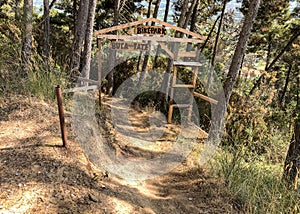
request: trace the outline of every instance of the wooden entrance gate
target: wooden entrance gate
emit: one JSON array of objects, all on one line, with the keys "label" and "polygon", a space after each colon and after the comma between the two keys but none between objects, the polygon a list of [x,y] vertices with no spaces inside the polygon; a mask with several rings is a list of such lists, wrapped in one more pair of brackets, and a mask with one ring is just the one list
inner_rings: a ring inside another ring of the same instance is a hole
[{"label": "wooden entrance gate", "polygon": [[[205,38],[198,34],[162,21],[154,18],[150,18],[133,22],[108,28],[94,32],[94,36],[96,36],[99,50],[101,50],[101,40],[104,39],[114,40],[111,46],[111,48],[115,50],[136,51],[148,51],[150,42],[158,43],[162,49],[167,53],[172,60],[171,60],[173,68],[173,78],[170,87],[170,97],[171,101],[168,114],[168,123],[172,123],[172,116],[174,107],[181,108],[188,108],[188,120],[190,120],[192,113],[192,107],[193,99],[190,99],[188,103],[182,104],[177,104],[173,103],[174,94],[176,89],[181,88],[188,88],[193,95],[216,105],[217,101],[199,93],[195,92],[198,71],[201,64],[199,61],[199,47],[196,51],[184,52],[186,51],[181,51],[177,48],[170,49],[166,44],[167,42],[180,43],[190,43],[198,44],[202,43]],[[179,66],[192,67],[192,79],[190,84],[179,84],[176,82],[178,71]],[[98,82],[97,82],[99,93],[99,103],[101,106],[101,65],[100,61],[98,63]],[[187,37],[179,38],[169,37],[167,34],[167,28],[171,29],[184,35]],[[123,30],[122,34],[110,34],[111,32]],[[185,61],[186,57],[190,59],[189,61]],[[148,43],[135,42],[137,41],[142,41]],[[151,26],[146,24],[152,22]],[[101,60],[100,55],[98,61]],[[93,80],[85,80],[88,82]]]}]

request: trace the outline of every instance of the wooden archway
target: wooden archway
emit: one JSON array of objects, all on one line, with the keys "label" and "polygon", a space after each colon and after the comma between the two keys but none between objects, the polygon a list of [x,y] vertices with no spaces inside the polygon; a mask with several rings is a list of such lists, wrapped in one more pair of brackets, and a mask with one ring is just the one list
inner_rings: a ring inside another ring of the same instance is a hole
[{"label": "wooden archway", "polygon": [[[198,61],[199,57],[199,50],[187,52],[179,52],[178,50],[172,51],[168,48],[165,42],[195,43],[196,44],[202,43],[205,37],[190,31],[170,24],[154,18],[145,19],[104,29],[94,32],[94,36],[97,37],[97,42],[99,50],[101,50],[101,40],[106,39],[118,41],[145,41],[158,43],[161,47],[173,60],[173,78],[170,93],[171,102],[172,102],[175,88],[188,88],[193,95],[214,104],[218,104],[218,101],[196,92],[195,91],[196,82],[198,70],[201,65]],[[177,66],[182,66],[191,67],[193,72],[192,79],[192,83],[187,85],[185,84],[176,84],[177,70]],[[178,107],[189,108],[188,115],[189,119],[191,117],[192,107],[192,101],[187,104],[175,104],[171,103],[168,114],[168,122],[171,123],[173,110],[174,107]],[[168,28],[187,36],[182,38],[168,37],[166,34],[166,28]],[[101,106],[101,64],[99,61],[98,66],[98,82],[97,82],[99,93],[99,103]],[[132,44],[118,45],[112,48],[127,50],[130,47],[137,48]],[[186,57],[193,58],[193,61],[186,62],[178,60],[182,57]],[[121,34],[114,34],[111,32],[124,30],[127,35]],[[151,26],[143,24],[152,22]]]}]

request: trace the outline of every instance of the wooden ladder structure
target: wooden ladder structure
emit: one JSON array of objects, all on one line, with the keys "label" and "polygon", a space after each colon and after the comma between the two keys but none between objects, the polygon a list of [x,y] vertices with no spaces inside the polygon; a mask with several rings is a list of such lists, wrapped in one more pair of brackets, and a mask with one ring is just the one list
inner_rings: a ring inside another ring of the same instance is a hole
[{"label": "wooden ladder structure", "polygon": [[[189,52],[179,52],[174,56],[173,67],[173,77],[172,82],[170,88],[170,103],[168,115],[168,123],[172,123],[172,120],[173,110],[175,107],[180,108],[188,108],[188,114],[187,118],[189,122],[190,121],[192,116],[193,104],[193,97],[189,99],[188,103],[174,104],[174,94],[176,89],[181,88],[188,88],[193,95],[194,95],[195,91],[198,72],[199,68],[201,65],[201,63],[197,61],[199,61],[199,49],[195,50],[197,51]],[[177,80],[178,68],[180,66],[191,67],[192,69],[192,80],[191,84],[178,84],[176,80]],[[193,61],[180,61],[177,59],[181,57],[185,57],[194,58]]]}]

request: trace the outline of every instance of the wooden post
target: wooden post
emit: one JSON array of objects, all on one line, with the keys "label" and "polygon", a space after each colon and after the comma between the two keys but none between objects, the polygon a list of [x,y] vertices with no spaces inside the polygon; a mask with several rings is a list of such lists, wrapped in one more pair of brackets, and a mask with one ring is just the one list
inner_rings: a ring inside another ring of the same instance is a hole
[{"label": "wooden post", "polygon": [[58,105],[59,116],[60,122],[61,134],[63,145],[61,146],[66,147],[67,147],[67,140],[66,129],[64,117],[64,111],[62,101],[62,94],[61,90],[60,85],[57,85],[56,88],[57,101]]}]

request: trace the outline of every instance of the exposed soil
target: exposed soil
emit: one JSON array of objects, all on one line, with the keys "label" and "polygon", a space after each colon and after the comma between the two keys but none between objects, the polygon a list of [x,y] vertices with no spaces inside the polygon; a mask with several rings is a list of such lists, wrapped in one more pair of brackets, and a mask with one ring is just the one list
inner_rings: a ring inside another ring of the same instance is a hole
[{"label": "exposed soil", "polygon": [[[67,149],[61,147],[59,122],[55,103],[51,104],[32,98],[20,96],[0,99],[0,213],[123,213],[239,213],[232,207],[230,194],[225,191],[223,182],[216,178],[210,177],[205,169],[198,166],[195,160],[197,148],[191,153],[183,163],[168,173],[156,178],[136,183],[129,183],[96,167],[88,161],[75,139],[70,126],[70,117],[66,117],[69,142]],[[166,149],[164,142],[173,140],[178,130],[177,125],[167,126],[168,133],[164,133],[160,142],[147,149],[147,152],[137,152],[137,149],[122,141],[122,135],[114,134],[115,130],[110,130],[108,135],[115,135],[114,146],[124,155],[130,155],[140,158],[148,154],[150,158],[156,153],[163,153]],[[136,109],[130,113],[136,131],[142,133],[149,128],[147,122],[150,112]],[[205,133],[201,133],[197,145],[201,148],[201,138],[205,138]]]}]

